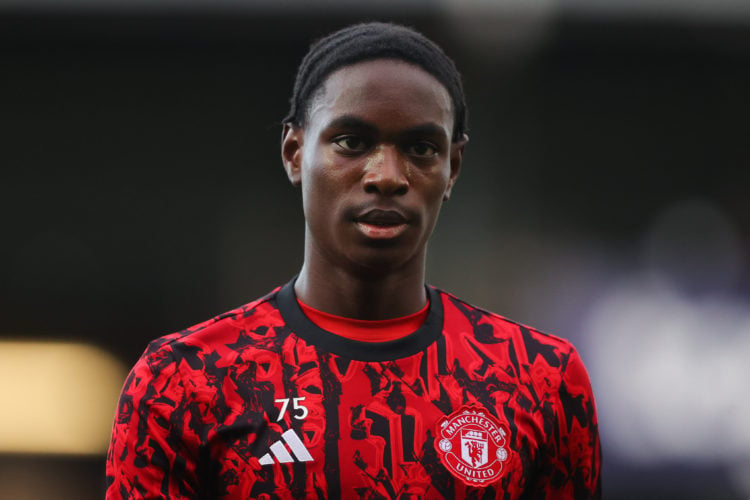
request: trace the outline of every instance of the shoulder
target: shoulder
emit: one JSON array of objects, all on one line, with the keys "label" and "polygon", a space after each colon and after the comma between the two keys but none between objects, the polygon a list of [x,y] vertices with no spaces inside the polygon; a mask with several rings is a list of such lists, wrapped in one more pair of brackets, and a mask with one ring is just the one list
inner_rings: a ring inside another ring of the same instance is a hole
[{"label": "shoulder", "polygon": [[152,376],[173,364],[175,370],[184,362],[188,368],[199,369],[204,366],[206,358],[215,357],[236,356],[242,349],[251,347],[261,339],[266,337],[267,332],[275,326],[283,326],[283,321],[276,306],[276,296],[280,288],[279,286],[270,293],[258,299],[197,324],[174,333],[163,336],[150,342],[136,366],[147,367]]},{"label": "shoulder", "polygon": [[448,292],[437,289],[443,299],[444,321],[446,329],[460,329],[469,326],[473,335],[480,344],[501,344],[507,347],[509,356],[516,358],[521,365],[533,365],[540,363],[564,371],[570,359],[578,356],[575,348],[569,340],[512,320],[501,315],[469,303]]}]

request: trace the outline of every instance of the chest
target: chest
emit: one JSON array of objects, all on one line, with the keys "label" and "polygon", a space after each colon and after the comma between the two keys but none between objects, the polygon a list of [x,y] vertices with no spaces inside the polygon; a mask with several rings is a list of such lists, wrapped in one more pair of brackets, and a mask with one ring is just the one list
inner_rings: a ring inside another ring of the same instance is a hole
[{"label": "chest", "polygon": [[461,498],[490,493],[490,497],[520,491],[529,474],[528,469],[544,439],[544,415],[525,403],[531,400],[526,387],[508,375],[499,363],[491,365],[479,357],[459,357],[437,346],[410,358],[389,362],[368,363],[348,360],[306,349],[282,356],[260,355],[228,372],[211,396],[210,408],[227,408],[216,420],[209,442],[210,465],[203,467],[211,472],[214,495],[232,498]]}]

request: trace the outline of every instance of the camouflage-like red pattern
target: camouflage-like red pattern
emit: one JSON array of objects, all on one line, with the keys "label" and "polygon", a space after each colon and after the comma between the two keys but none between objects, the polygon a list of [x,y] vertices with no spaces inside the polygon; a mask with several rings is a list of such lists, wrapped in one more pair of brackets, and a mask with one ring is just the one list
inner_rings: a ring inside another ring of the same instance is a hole
[{"label": "camouflage-like red pattern", "polygon": [[[371,362],[348,359],[307,343],[293,332],[278,309],[275,293],[195,327],[153,341],[127,378],[118,406],[107,462],[107,499],[174,498],[238,498],[285,499],[289,498],[440,499],[488,498],[579,499],[600,497],[600,450],[595,406],[589,380],[580,357],[568,341],[532,330],[467,304],[446,293],[438,292],[443,308],[443,334],[423,351],[396,360]],[[464,406],[485,408],[508,432],[508,455],[498,479],[484,487],[470,486],[452,474],[442,463],[434,446],[439,420]],[[313,459],[292,452],[287,464],[280,457],[294,447],[281,435],[292,429]]]}]

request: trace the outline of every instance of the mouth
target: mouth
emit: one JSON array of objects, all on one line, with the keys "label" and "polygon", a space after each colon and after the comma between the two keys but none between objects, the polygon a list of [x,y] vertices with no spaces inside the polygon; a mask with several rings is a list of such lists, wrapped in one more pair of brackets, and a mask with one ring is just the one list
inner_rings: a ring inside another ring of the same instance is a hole
[{"label": "mouth", "polygon": [[399,212],[394,210],[371,209],[355,217],[355,223],[365,236],[375,239],[390,239],[395,238],[400,235],[407,229],[408,221],[406,217]]}]

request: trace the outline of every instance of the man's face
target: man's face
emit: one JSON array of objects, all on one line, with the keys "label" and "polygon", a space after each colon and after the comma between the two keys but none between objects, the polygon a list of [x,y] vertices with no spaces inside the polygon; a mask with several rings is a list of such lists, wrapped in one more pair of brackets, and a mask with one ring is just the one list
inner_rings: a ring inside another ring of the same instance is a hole
[{"label": "man's face", "polygon": [[306,251],[334,266],[379,271],[394,270],[412,265],[422,267],[426,244],[435,224],[442,203],[449,195],[459,172],[464,141],[451,143],[453,124],[452,102],[446,89],[433,76],[416,66],[397,60],[384,59],[359,63],[342,68],[330,75],[311,104],[304,129],[286,126],[282,141],[282,156],[290,181],[301,186],[306,224]]}]

